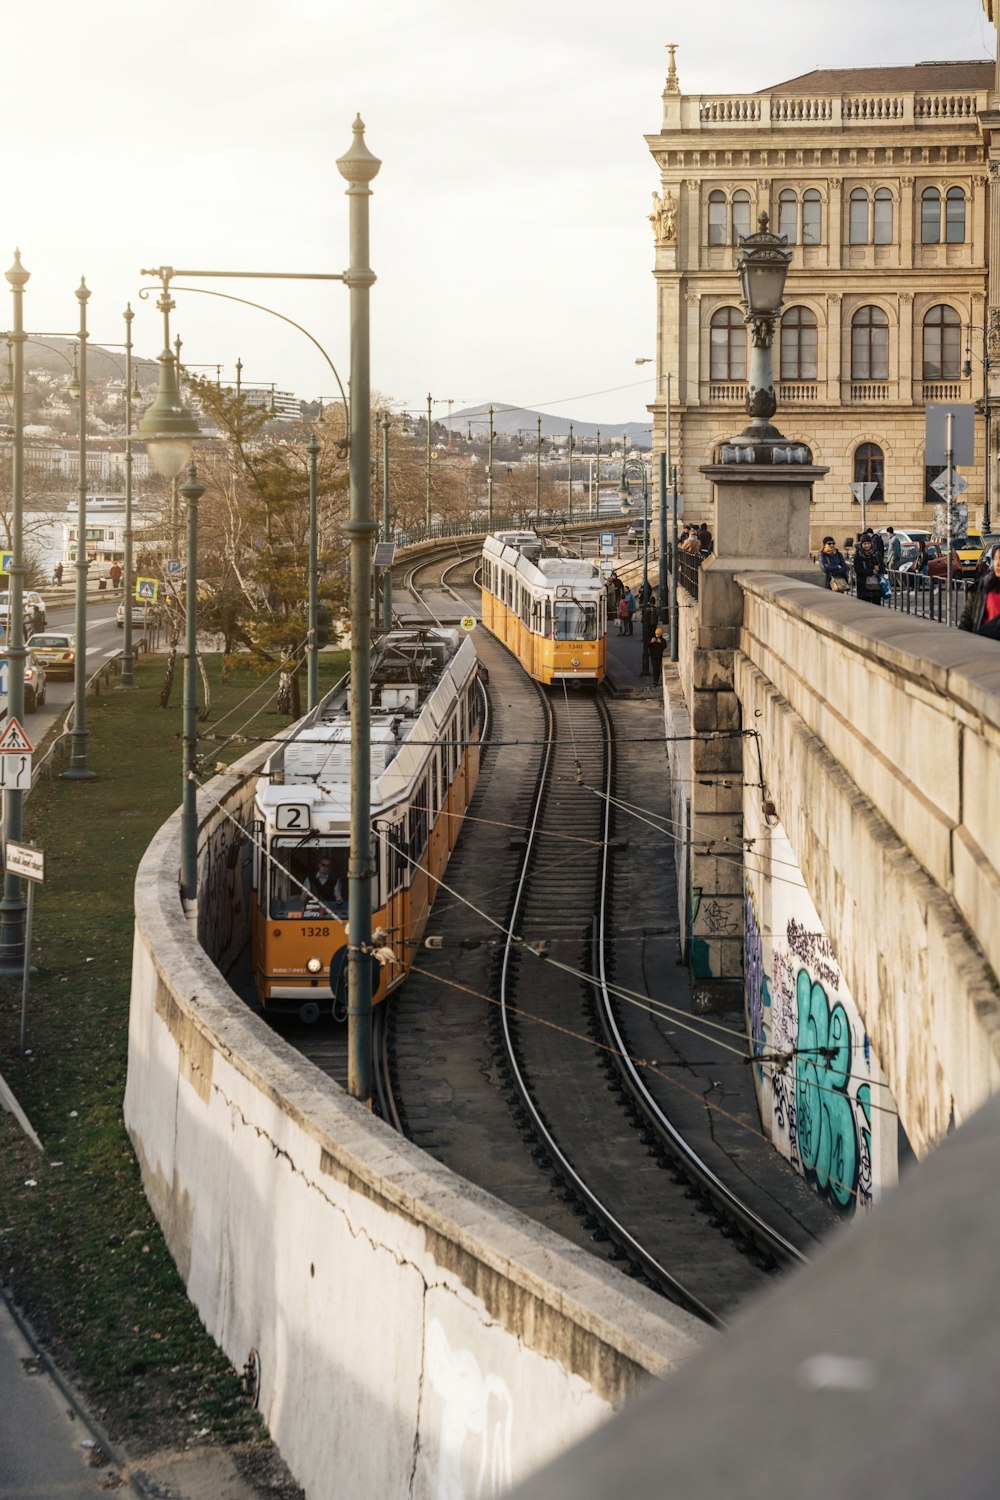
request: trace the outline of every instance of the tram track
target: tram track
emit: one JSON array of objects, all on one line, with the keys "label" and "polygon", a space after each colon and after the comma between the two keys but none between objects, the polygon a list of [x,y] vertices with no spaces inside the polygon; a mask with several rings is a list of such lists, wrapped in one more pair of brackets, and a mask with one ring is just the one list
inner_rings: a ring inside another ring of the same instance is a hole
[{"label": "tram track", "polygon": [[[656,953],[656,975],[669,974],[663,954],[676,951],[676,931],[661,931],[635,908],[628,832],[613,809],[614,771],[634,753],[626,741],[615,745],[600,694],[547,695],[529,686],[512,656],[482,631],[476,645],[489,671],[493,742],[484,747],[479,786],[427,930],[436,947],[420,953],[404,989],[379,1010],[375,1047],[379,1112],[430,1154],[530,1216],[647,1282],[711,1323],[720,1323],[782,1263],[802,1257],[799,1249],[693,1154],[632,1058],[666,1051],[663,1022],[642,1015],[638,1030],[630,994],[645,982],[635,974],[635,952]],[[407,570],[404,587],[436,623],[445,615],[437,603],[447,589],[450,624],[462,610],[478,615],[473,593],[476,552],[441,566],[440,553]],[[643,709],[637,705],[615,706],[615,718]],[[660,1029],[650,1044],[649,1024]]]}]

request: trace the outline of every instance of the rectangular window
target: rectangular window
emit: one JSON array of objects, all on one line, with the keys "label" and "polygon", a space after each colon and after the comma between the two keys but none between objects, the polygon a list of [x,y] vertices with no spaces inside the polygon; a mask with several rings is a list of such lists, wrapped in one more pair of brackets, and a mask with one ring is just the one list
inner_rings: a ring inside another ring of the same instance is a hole
[{"label": "rectangular window", "polygon": [[869,205],[867,194],[856,196],[852,194],[849,210],[849,244],[854,245],[864,245],[868,243],[869,235]]},{"label": "rectangular window", "polygon": [[940,200],[937,194],[925,193],[922,198],[921,205],[921,244],[936,244],[940,242]]},{"label": "rectangular window", "polygon": [[892,244],[893,240],[893,206],[891,196],[886,190],[881,190],[875,194],[874,207],[874,223],[873,244],[878,245]]},{"label": "rectangular window", "polygon": [[802,209],[802,245],[815,245],[820,243],[821,235],[821,202],[818,194],[814,194],[810,191],[803,196]]}]

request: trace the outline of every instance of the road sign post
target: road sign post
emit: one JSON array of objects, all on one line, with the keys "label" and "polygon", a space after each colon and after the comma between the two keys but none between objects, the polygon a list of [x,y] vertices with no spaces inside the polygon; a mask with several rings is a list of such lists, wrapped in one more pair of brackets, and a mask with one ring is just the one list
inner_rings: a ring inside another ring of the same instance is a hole
[{"label": "road sign post", "polygon": [[866,509],[867,503],[877,488],[877,484],[870,482],[856,482],[851,485],[852,494],[861,506],[861,533],[867,529]]},{"label": "road sign post", "polygon": [[20,1024],[20,1051],[22,1058],[26,1053],[26,1028],[30,974],[30,952],[33,918],[34,884],[44,882],[45,868],[45,856],[43,850],[8,840],[5,844],[5,867],[8,874],[27,880],[28,884],[24,945],[24,958],[22,980],[22,998]]}]

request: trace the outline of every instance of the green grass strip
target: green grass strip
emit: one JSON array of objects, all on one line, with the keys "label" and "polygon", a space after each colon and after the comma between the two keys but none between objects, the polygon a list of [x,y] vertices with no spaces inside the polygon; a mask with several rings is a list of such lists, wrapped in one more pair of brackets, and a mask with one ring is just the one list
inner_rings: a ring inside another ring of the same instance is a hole
[{"label": "green grass strip", "polygon": [[[96,781],[40,781],[26,804],[25,837],[46,851],[46,882],[36,889],[27,1034],[28,1057],[19,1057],[21,978],[0,978],[0,1069],[45,1146],[44,1156],[25,1139],[11,1114],[0,1112],[0,1275],[42,1340],[82,1391],[112,1437],[137,1457],[162,1448],[267,1441],[261,1422],[242,1393],[239,1377],[206,1334],[188,1298],[142,1191],[138,1169],[122,1120],[133,931],[133,880],[142,853],[181,799],[180,672],[169,709],[158,707],[164,661],[147,657],[138,664],[135,690],[110,690],[88,702],[88,760]],[[222,678],[220,657],[205,657],[212,695],[211,718],[199,731],[271,736],[289,724],[267,701],[275,686],[243,669]],[[239,759],[248,746],[201,743],[207,765]],[[321,692],[345,670],[343,654],[321,657]]]}]

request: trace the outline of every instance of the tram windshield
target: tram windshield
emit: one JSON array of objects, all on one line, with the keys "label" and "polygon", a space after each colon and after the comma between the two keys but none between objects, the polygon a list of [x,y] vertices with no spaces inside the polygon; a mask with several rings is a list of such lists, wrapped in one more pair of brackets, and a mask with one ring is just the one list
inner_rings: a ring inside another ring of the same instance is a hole
[{"label": "tram windshield", "polygon": [[597,604],[582,603],[575,601],[557,601],[555,605],[555,616],[553,638],[558,641],[568,641],[577,640],[592,641],[597,639]]},{"label": "tram windshield", "polygon": [[347,914],[348,846],[317,841],[287,840],[276,838],[271,842],[269,915],[273,918],[330,915],[341,917]]}]

